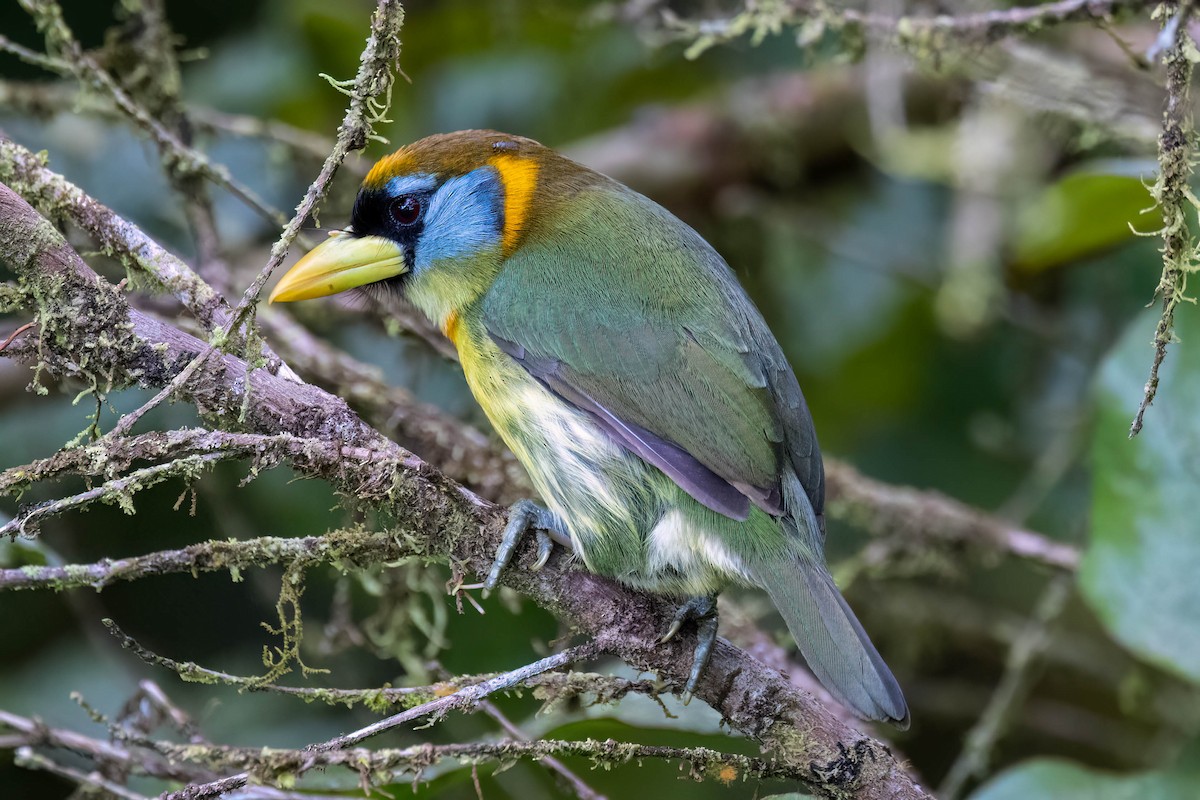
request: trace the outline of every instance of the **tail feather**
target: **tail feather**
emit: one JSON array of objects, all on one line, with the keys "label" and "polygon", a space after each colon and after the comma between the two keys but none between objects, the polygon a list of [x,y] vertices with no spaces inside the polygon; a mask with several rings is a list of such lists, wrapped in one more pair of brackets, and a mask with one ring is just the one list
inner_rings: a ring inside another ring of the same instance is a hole
[{"label": "tail feather", "polygon": [[751,572],[766,591],[784,618],[805,659],[815,675],[837,700],[864,718],[891,722],[903,729],[909,726],[909,712],[901,688],[837,588],[825,566],[800,556],[763,561],[751,567]]}]

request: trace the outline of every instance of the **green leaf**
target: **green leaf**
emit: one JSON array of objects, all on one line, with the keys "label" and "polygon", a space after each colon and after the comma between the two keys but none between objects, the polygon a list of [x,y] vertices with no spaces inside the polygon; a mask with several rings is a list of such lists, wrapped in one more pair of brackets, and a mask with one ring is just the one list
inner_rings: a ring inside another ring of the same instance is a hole
[{"label": "green leaf", "polygon": [[975,791],[969,800],[1039,800],[1043,798],[1057,800],[1194,800],[1198,795],[1198,781],[1200,777],[1200,751],[1194,742],[1173,767],[1165,770],[1123,775],[1090,769],[1061,759],[1038,759],[1023,763],[1002,773]]},{"label": "green leaf", "polygon": [[1184,303],[1177,313],[1176,332],[1180,340],[1172,345],[1162,369],[1157,399],[1148,411],[1143,431],[1134,439],[1127,439],[1128,426],[1140,399],[1153,354],[1151,343],[1157,311],[1133,324],[1101,369],[1098,396],[1099,413],[1092,441],[1093,490],[1091,543],[1084,557],[1080,577],[1084,595],[1115,639],[1145,659],[1185,678],[1200,682],[1200,403],[1200,310]]},{"label": "green leaf", "polygon": [[[1046,188],[1018,212],[1014,240],[1013,264],[1017,270],[1037,271],[1068,263],[1125,241],[1134,236],[1131,225],[1141,232],[1150,232],[1162,227],[1162,218],[1139,174],[1113,174],[1121,165],[1107,162],[1101,172],[1095,168],[1074,172]],[[1153,174],[1154,165],[1146,165],[1146,174]]]}]

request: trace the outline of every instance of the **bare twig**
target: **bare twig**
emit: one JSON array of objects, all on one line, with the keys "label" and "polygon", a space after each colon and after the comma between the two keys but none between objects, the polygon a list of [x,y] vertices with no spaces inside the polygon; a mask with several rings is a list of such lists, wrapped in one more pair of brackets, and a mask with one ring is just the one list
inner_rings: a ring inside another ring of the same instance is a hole
[{"label": "bare twig", "polygon": [[149,800],[146,796],[132,791],[106,778],[98,772],[85,773],[79,770],[57,763],[26,746],[18,748],[15,753],[14,762],[17,766],[49,772],[90,790],[102,792],[127,800]]},{"label": "bare twig", "polygon": [[36,322],[33,321],[23,324],[14,330],[0,342],[0,352],[2,352],[21,334],[35,326]]},{"label": "bare twig", "polygon": [[[562,761],[550,754],[537,760],[549,769],[561,776],[571,787],[575,795],[582,800],[608,800],[605,796],[593,789],[574,772],[567,767]],[[531,741],[529,737],[517,726],[508,719],[495,704],[488,700],[484,700],[479,705],[482,710],[499,724],[509,736],[518,741]]]},{"label": "bare twig", "polygon": [[995,745],[1027,697],[1035,678],[1033,669],[1052,638],[1052,627],[1062,612],[1070,595],[1072,582],[1069,576],[1057,575],[1050,581],[1024,629],[1013,642],[1005,666],[1005,672],[983,713],[966,735],[963,747],[939,788],[938,796],[947,800],[955,800],[963,794],[968,782],[983,774]]},{"label": "bare twig", "polygon": [[[1185,49],[1191,40],[1186,26],[1178,25],[1172,45],[1166,53],[1166,106],[1159,143],[1159,176],[1152,190],[1163,218],[1162,239],[1163,270],[1155,293],[1162,296],[1162,313],[1154,335],[1154,354],[1148,379],[1129,433],[1131,438],[1141,431],[1146,411],[1155,399],[1159,384],[1159,371],[1173,337],[1176,307],[1186,296],[1187,276],[1196,269],[1197,247],[1186,223],[1187,209],[1196,207],[1188,186],[1193,164],[1193,133],[1192,112],[1189,96],[1194,65]],[[1191,6],[1191,0],[1181,0],[1167,5],[1175,11],[1171,19],[1184,15]]]},{"label": "bare twig", "polygon": [[[325,161],[335,142],[322,135],[275,120],[267,120],[253,116],[234,114],[203,106],[188,106],[188,113],[198,127],[235,136],[259,138],[284,145],[297,153],[317,161]],[[366,175],[365,165],[352,161],[342,166],[358,174]]]},{"label": "bare twig", "polygon": [[64,60],[46,55],[21,45],[4,36],[0,35],[0,50],[7,52],[34,66],[62,74],[69,73],[71,68]]}]

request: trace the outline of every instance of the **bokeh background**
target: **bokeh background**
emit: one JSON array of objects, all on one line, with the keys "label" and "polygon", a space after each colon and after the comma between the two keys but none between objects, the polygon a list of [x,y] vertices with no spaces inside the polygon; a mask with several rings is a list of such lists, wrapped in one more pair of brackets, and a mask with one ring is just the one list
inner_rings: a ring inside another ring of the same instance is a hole
[{"label": "bokeh background", "polygon": [[[853,59],[836,33],[786,30],[754,44],[744,38],[695,54],[663,33],[655,3],[408,2],[401,65],[385,135],[395,146],[434,132],[485,126],[533,137],[635,186],[692,224],[725,255],[775,330],[803,385],[825,450],[881,481],[938,490],[1083,550],[1085,561],[1030,673],[1030,696],[1012,705],[978,798],[1097,797],[1102,790],[1180,798],[1200,796],[1200,422],[1200,317],[1185,304],[1158,398],[1138,439],[1125,438],[1150,364],[1159,243],[1151,193],[1162,75],[1134,68],[1112,35],[1087,25],[988,49],[969,46],[921,62],[881,47]],[[0,597],[0,707],[75,729],[91,725],[69,693],[113,713],[147,676],[159,682],[217,742],[299,747],[366,723],[371,713],[186,683],[121,651],[99,622],[109,616],[154,652],[237,674],[261,674],[281,574],[265,571],[156,578],[94,592],[14,593]],[[1054,575],[1027,562],[921,546],[874,550],[853,526],[832,524],[828,555],[847,594],[905,688],[914,714],[909,732],[881,731],[933,787],[959,757]],[[440,566],[410,565],[364,573],[314,572],[303,600],[306,662],[331,672],[293,681],[351,688],[429,682],[435,661],[452,674],[509,669],[544,654],[561,631],[550,616],[512,595],[457,614]],[[330,140],[346,100],[317,75],[353,76],[373,5],[365,0],[212,0],[166,5],[184,53],[184,96],[199,110],[277,119]],[[40,540],[0,544],[2,565],[88,561],[181,546],[211,538],[318,534],[356,519],[325,486],[275,469],[242,486],[246,465],[225,465],[187,489],[176,482],[139,494],[135,516],[110,506],[46,521]],[[51,159],[49,165],[186,257],[192,250],[183,214],[150,145],[121,122],[67,104],[35,114],[0,91],[0,130]],[[455,364],[341,302],[295,308],[303,322],[426,400],[485,429]],[[541,702],[527,694],[498,701],[529,734],[633,740],[757,752],[721,729],[712,711],[669,703],[674,719],[646,698],[536,715]],[[26,391],[30,370],[0,359],[0,468],[47,456],[87,427],[94,400],[72,402],[81,387],[51,384],[46,398]],[[319,154],[202,127],[201,146],[278,207],[292,208],[319,167]],[[573,764],[607,796],[747,798],[788,790],[780,784],[685,782],[675,765],[649,763],[596,771]],[[234,199],[214,189],[221,235],[241,288],[263,264],[275,233]],[[540,765],[479,773],[485,798],[569,797]],[[71,785],[13,767],[10,753],[0,757],[0,794],[16,798],[68,798]],[[390,735],[389,742],[464,741],[497,733],[488,718],[453,716],[430,730]],[[345,224],[358,173],[391,147],[376,143],[341,175],[319,221],[328,228]],[[109,3],[62,3],[84,45],[100,46],[115,17]],[[415,792],[422,797],[474,798],[470,769],[439,768]],[[41,40],[19,7],[1,6],[0,32],[33,48]],[[0,520],[24,504],[68,493],[67,482],[0,499]],[[105,429],[148,397],[130,391],[108,397],[99,422]],[[0,60],[3,84],[54,80],[5,54]],[[783,633],[765,598],[745,595],[737,603],[765,628]],[[1145,50],[1156,30],[1144,19],[1116,29],[1133,51]],[[188,406],[156,409],[144,429],[195,423]],[[693,18],[715,7],[674,4],[675,12]],[[312,782],[353,790],[331,773]]]}]

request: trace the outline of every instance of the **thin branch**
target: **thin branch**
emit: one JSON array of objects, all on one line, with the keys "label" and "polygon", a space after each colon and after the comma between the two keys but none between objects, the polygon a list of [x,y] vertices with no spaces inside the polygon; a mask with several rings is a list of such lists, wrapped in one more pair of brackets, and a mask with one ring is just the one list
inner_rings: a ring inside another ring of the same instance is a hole
[{"label": "thin branch", "polygon": [[1153,6],[1148,0],[1068,0],[982,12],[928,16],[910,15],[892,16],[814,0],[789,0],[781,4],[760,5],[747,2],[745,10],[730,17],[696,22],[671,19],[674,27],[693,42],[687,53],[692,58],[714,46],[750,34],[757,41],[784,28],[808,24],[840,32],[846,49],[851,49],[865,37],[895,44],[917,57],[933,57],[950,48],[960,49],[967,44],[986,45],[1017,35],[1032,35],[1064,24],[1108,20],[1121,13]]},{"label": "thin branch", "polygon": [[[299,156],[320,162],[324,161],[334,144],[333,140],[315,132],[277,120],[227,112],[203,105],[186,104],[181,107],[197,132],[263,139],[273,144],[284,146]],[[0,80],[0,106],[16,112],[42,118],[64,113],[80,113],[107,119],[126,119],[110,98],[86,90],[73,81],[61,82]],[[53,72],[69,72],[69,68],[61,62],[20,46],[0,35],[0,50],[36,59],[33,63]],[[366,175],[368,163],[359,161],[350,161],[342,166],[357,175]]]},{"label": "thin branch", "polygon": [[[266,748],[182,746],[164,743],[158,745],[158,751],[173,758],[198,759],[210,764],[242,769],[267,782],[277,775],[301,775],[314,768],[339,766],[377,781],[387,780],[396,772],[419,775],[422,769],[447,759],[460,759],[472,763],[552,756],[583,757],[598,765],[615,766],[647,759],[679,760],[691,765],[687,776],[695,780],[713,779],[727,785],[752,778],[791,780],[809,788],[815,783],[814,773],[782,762],[702,748],[673,747],[588,739],[580,741],[540,740],[530,742],[512,741],[452,744],[424,744],[406,748],[369,750],[361,748],[320,752]],[[236,776],[221,782],[165,794],[162,800],[203,800],[219,796],[242,785]]]},{"label": "thin branch", "polygon": [[[424,717],[433,717],[436,722],[452,710],[470,710],[489,695],[517,686],[535,675],[567,666],[578,661],[594,658],[605,651],[595,641],[560,652],[477,684],[465,687],[447,696],[438,698],[346,734],[304,748],[305,760],[315,766],[322,757],[341,752],[368,738]],[[164,800],[196,800],[216,797],[245,785],[251,777],[249,771],[201,785],[191,785],[164,795]],[[298,776],[308,767],[297,770]]]},{"label": "thin branch", "polygon": [[[895,38],[900,44],[941,36],[948,42],[951,36],[960,40],[992,43],[1011,36],[1036,34],[1064,24],[1110,20],[1115,16],[1130,11],[1150,9],[1155,3],[1148,0],[1060,0],[1054,2],[972,13],[948,14],[926,17],[908,15],[892,17],[850,9],[839,9],[833,12],[852,24],[856,23],[871,31]],[[804,0],[793,0],[794,5],[808,5]]]},{"label": "thin branch", "polygon": [[349,153],[363,149],[373,135],[373,126],[382,120],[386,113],[400,51],[399,35],[404,21],[404,11],[398,0],[379,0],[371,21],[371,28],[356,76],[345,92],[351,99],[337,134],[333,149],[326,158],[320,172],[309,188],[291,220],[272,249],[267,263],[247,289],[234,313],[228,332],[242,323],[256,303],[266,282],[282,262],[305,221],[312,215],[327,192],[329,184]]},{"label": "thin branch", "polygon": [[70,510],[83,509],[96,502],[117,503],[128,513],[134,513],[131,497],[135,492],[162,482],[172,477],[183,475],[194,477],[203,469],[222,458],[221,453],[185,457],[168,463],[133,471],[124,477],[112,480],[84,492],[42,503],[20,510],[14,518],[0,528],[0,536],[36,536],[37,528],[43,518]]},{"label": "thin branch", "polygon": [[984,774],[993,749],[1028,696],[1035,678],[1034,668],[1052,639],[1052,628],[1064,609],[1071,592],[1072,582],[1069,576],[1059,575],[1053,578],[1045,589],[1025,627],[1013,642],[1006,661],[1004,674],[983,712],[967,734],[961,751],[949,770],[938,792],[940,799],[955,800],[961,796],[968,782]]},{"label": "thin branch", "polygon": [[[1196,207],[1188,186],[1193,166],[1193,133],[1192,112],[1189,96],[1193,70],[1187,47],[1195,47],[1185,24],[1175,28],[1174,42],[1164,57],[1166,65],[1166,106],[1159,143],[1159,176],[1152,190],[1163,218],[1162,273],[1155,294],[1162,296],[1162,313],[1154,335],[1154,354],[1148,379],[1129,434],[1132,439],[1143,427],[1145,413],[1156,397],[1159,384],[1159,370],[1165,358],[1168,346],[1174,339],[1174,319],[1177,306],[1183,300],[1192,300],[1185,295],[1188,275],[1196,270],[1198,245],[1193,239],[1186,220],[1188,210]],[[1179,0],[1166,6],[1176,12],[1165,24],[1169,28],[1172,19],[1188,14],[1192,0]]]},{"label": "thin branch", "polygon": [[232,571],[278,564],[363,563],[384,563],[413,555],[396,546],[391,537],[374,535],[367,532],[339,532],[321,536],[305,537],[264,537],[240,541],[215,540],[194,544],[182,549],[155,552],[144,555],[118,559],[104,559],[95,563],[57,566],[30,566],[0,570],[0,590],[52,589],[58,591],[76,588],[102,589],[115,583],[132,581],[158,575]]},{"label": "thin branch", "polygon": [[[133,31],[133,40],[123,46],[137,49],[136,85],[131,86],[130,75],[116,75],[127,84],[129,93],[157,120],[187,146],[192,146],[193,125],[182,100],[182,84],[175,49],[175,37],[168,22],[162,0],[138,0],[126,5],[128,12],[136,16],[136,23],[130,26]],[[228,266],[222,258],[215,214],[204,175],[194,172],[167,169],[168,177],[183,203],[185,214],[195,242],[197,270],[222,295],[230,281]],[[174,163],[175,155],[159,145],[160,155],[166,165]]]},{"label": "thin branch", "polygon": [[[203,106],[188,106],[188,113],[199,128],[241,137],[259,138],[283,145],[296,153],[317,161],[324,161],[334,146],[334,141],[314,132],[276,120],[270,120],[247,115],[234,114]],[[366,175],[365,164],[351,162],[342,166],[360,175]]]},{"label": "thin branch", "polygon": [[45,771],[71,781],[83,789],[106,793],[127,800],[149,800],[146,796],[137,793],[109,780],[97,772],[86,773],[57,763],[46,757],[36,753],[28,746],[17,748],[14,757],[14,764],[20,767]]},{"label": "thin branch", "polygon": [[132,98],[92,56],[84,51],[63,19],[61,9],[53,0],[19,0],[20,4],[28,11],[47,40],[47,48],[54,63],[65,67],[67,71],[59,73],[72,75],[83,84],[91,86],[111,97],[115,105],[148,133],[163,152],[170,154],[169,170],[175,174],[199,173],[232,193],[274,225],[282,225],[285,220],[283,215],[264,201],[252,190],[235,179],[223,165],[214,162],[205,154],[185,144]]},{"label": "thin branch", "polygon": [[[575,795],[582,800],[608,800],[605,796],[593,789],[574,772],[554,756],[548,755],[537,760],[542,764],[562,777],[571,787]],[[481,710],[497,722],[506,733],[515,740],[529,742],[530,738],[516,725],[509,720],[496,705],[489,700],[484,700],[479,705]]]},{"label": "thin branch", "polygon": [[1020,557],[1060,570],[1073,570],[1078,567],[1081,556],[1076,546],[1054,540],[978,510],[938,492],[890,485],[862,475],[845,463],[826,459],[826,477],[830,516],[850,523],[899,546],[909,547],[919,543],[931,546],[952,549],[965,548]]},{"label": "thin branch", "polygon": [[172,765],[162,758],[137,758],[122,744],[93,738],[68,730],[52,728],[35,718],[27,718],[0,709],[0,726],[18,733],[21,745],[35,747],[46,747],[65,750],[85,757],[99,764],[113,764],[136,769],[143,774],[174,780],[192,780],[206,772],[191,765]]},{"label": "thin branch", "polygon": [[[184,783],[212,778],[213,772],[181,760],[169,760],[146,748],[128,748],[124,745],[97,739],[70,731],[52,728],[38,720],[23,717],[0,710],[0,727],[15,731],[12,735],[0,737],[0,745],[11,749],[45,747],[69,751],[94,763],[97,768],[150,776],[158,779]],[[264,786],[246,787],[242,795],[247,800],[335,800],[335,796],[306,792],[302,794]],[[93,782],[84,780],[83,785]]]},{"label": "thin branch", "polygon": [[23,46],[0,34],[0,50],[11,54],[31,65],[62,74],[69,73],[72,67],[63,60],[44,54]]},{"label": "thin branch", "polygon": [[2,353],[16,338],[36,325],[36,322],[33,321],[23,324],[15,329],[0,342],[0,353]]},{"label": "thin branch", "polygon": [[[448,695],[465,687],[482,683],[498,677],[499,673],[455,676],[428,686],[406,687],[384,687],[369,689],[346,689],[286,686],[263,682],[260,678],[235,675],[202,667],[192,662],[180,662],[152,652],[126,633],[112,619],[104,619],[103,623],[123,647],[148,664],[169,669],[186,681],[216,683],[235,687],[242,691],[271,693],[349,707],[360,703],[375,711],[382,711],[391,706],[411,707],[415,702]],[[647,680],[634,681],[600,674],[572,672],[547,672],[531,676],[522,682],[521,687],[534,689],[541,698],[553,703],[587,694],[594,695],[596,704],[612,704],[632,692],[656,697],[661,687]],[[331,561],[336,550],[329,553]]]}]

